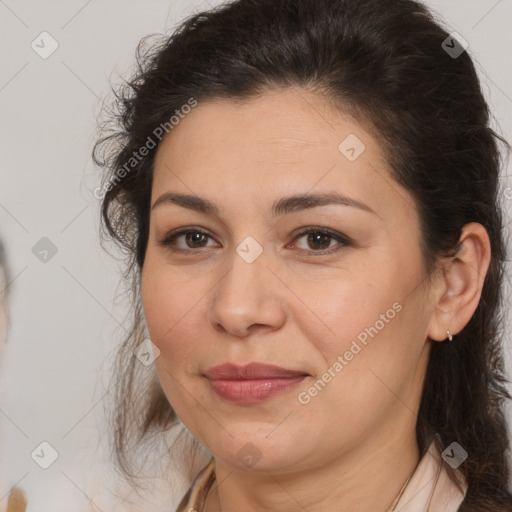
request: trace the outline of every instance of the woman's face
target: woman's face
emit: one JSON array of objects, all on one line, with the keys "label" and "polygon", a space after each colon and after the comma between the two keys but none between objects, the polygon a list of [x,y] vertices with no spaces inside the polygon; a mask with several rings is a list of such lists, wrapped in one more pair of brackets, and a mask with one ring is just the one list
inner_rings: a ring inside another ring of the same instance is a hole
[{"label": "woman's face", "polygon": [[[163,139],[156,156],[151,202],[150,233],[142,276],[142,297],[150,338],[161,352],[155,363],[165,394],[186,428],[218,458],[238,468],[255,466],[263,469],[310,468],[337,457],[373,452],[399,438],[412,439],[428,356],[428,329],[433,310],[420,248],[420,233],[416,207],[409,193],[392,179],[380,142],[353,120],[330,109],[323,100],[304,91],[285,90],[238,103],[218,100],[200,103]],[[256,362],[277,366],[297,373],[255,371],[244,376],[212,374],[211,369],[226,362],[241,367]],[[195,197],[178,199],[171,193]]]}]

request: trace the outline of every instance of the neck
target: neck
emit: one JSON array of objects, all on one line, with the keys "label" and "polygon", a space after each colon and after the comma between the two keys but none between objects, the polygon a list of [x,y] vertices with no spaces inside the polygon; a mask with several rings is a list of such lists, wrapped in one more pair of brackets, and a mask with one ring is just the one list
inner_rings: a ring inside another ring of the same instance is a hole
[{"label": "neck", "polygon": [[243,510],[247,512],[294,512],[305,509],[309,512],[323,512],[327,510],[336,510],[340,512],[387,512],[419,463],[419,452],[414,429],[410,429],[409,435],[405,437],[390,436],[387,443],[377,439],[330,460],[329,464],[294,472],[272,471],[241,471],[224,463],[220,460],[215,460],[216,474],[216,482],[212,488],[205,506],[204,512],[232,512],[236,510]]}]

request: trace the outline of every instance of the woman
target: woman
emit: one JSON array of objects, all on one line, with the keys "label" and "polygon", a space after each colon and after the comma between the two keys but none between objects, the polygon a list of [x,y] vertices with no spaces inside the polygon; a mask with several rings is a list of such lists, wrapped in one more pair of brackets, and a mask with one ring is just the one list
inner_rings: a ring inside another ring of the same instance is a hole
[{"label": "woman", "polygon": [[[178,511],[344,510],[357,511],[512,511],[512,498],[508,491],[507,433],[503,410],[507,392],[498,319],[504,258],[498,187],[500,137],[490,129],[488,109],[464,42],[447,33],[420,3],[408,0],[239,0],[188,18],[170,38],[139,54],[139,72],[118,95],[120,127],[97,143],[94,160],[104,168],[103,185],[98,189],[106,231],[125,251],[126,275],[134,291],[134,325],[117,358],[117,407],[114,413],[116,460],[128,476],[136,476],[135,446],[162,459],[170,454],[156,449],[155,439],[182,423],[194,438],[193,452],[211,456],[178,506]],[[154,358],[156,372],[147,371]]]},{"label": "woman", "polygon": [[[8,298],[10,279],[10,273],[8,269],[8,265],[6,253],[2,240],[0,240],[0,364],[3,359],[3,355],[9,327],[8,302]],[[9,493],[7,500],[7,512],[24,512],[26,508],[26,500],[24,491],[18,487],[14,487]]]}]

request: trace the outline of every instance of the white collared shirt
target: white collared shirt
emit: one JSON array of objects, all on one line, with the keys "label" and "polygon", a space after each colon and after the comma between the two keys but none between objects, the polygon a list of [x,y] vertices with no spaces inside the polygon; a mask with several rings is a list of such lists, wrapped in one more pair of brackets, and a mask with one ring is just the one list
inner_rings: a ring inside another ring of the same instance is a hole
[{"label": "white collared shirt", "polygon": [[433,440],[427,451],[418,464],[394,510],[398,512],[456,512],[463,500],[467,490],[467,485],[464,486],[463,492],[451,481],[446,470],[446,466]]}]

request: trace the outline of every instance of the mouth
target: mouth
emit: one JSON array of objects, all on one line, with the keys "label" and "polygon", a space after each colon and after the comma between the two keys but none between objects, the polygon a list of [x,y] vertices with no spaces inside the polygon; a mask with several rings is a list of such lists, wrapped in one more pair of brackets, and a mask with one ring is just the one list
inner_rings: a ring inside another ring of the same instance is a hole
[{"label": "mouth", "polygon": [[305,372],[262,363],[251,363],[245,366],[238,366],[230,363],[226,363],[212,368],[203,374],[208,380],[213,391],[220,397],[230,402],[241,404],[248,404],[261,402],[289,390],[305,379],[309,374]]}]

